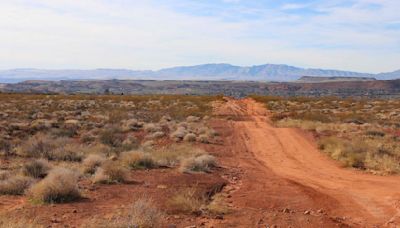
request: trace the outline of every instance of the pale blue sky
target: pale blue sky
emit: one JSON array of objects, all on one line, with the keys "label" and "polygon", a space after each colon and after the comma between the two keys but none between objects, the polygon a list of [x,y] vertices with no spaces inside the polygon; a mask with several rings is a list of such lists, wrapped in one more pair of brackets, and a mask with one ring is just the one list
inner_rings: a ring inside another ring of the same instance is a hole
[{"label": "pale blue sky", "polygon": [[400,69],[400,0],[302,0],[294,1],[270,0],[130,0],[0,0],[0,69],[21,68],[29,67],[54,69],[67,68],[82,69],[103,68],[156,69],[170,66],[209,63],[229,63],[237,65],[254,65],[267,63],[286,64],[303,67],[330,68],[367,72],[385,72]]}]

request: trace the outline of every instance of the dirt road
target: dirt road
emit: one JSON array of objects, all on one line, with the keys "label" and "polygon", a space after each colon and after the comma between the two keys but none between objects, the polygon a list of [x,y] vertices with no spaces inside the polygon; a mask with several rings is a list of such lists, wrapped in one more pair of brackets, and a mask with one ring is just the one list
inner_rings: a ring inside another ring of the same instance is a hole
[{"label": "dirt road", "polygon": [[230,216],[231,225],[235,225],[252,227],[276,225],[286,227],[335,227],[339,226],[370,227],[396,227],[399,221],[400,191],[400,176],[377,176],[343,168],[319,151],[311,136],[299,130],[284,128],[274,128],[269,122],[267,110],[260,104],[250,99],[236,100],[229,98],[227,102],[217,107],[215,113],[228,119],[215,122],[214,127],[218,129],[226,140],[224,153],[227,158],[222,164],[233,171],[226,173],[226,177],[231,180],[232,185],[225,190],[236,212]]}]

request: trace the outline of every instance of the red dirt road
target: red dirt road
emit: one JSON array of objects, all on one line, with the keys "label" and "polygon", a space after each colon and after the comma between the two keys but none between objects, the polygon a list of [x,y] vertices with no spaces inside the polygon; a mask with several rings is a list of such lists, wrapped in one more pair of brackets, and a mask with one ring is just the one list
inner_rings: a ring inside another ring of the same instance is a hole
[{"label": "red dirt road", "polygon": [[399,220],[400,210],[400,176],[377,176],[350,169],[343,168],[319,151],[310,136],[300,130],[285,128],[275,128],[270,124],[267,111],[262,105],[250,99],[236,100],[228,98],[228,101],[216,107],[215,113],[220,116],[230,117],[226,120],[217,121],[212,125],[220,131],[225,141],[221,156],[227,156],[222,161],[227,170],[232,170],[225,175],[233,183],[225,190],[235,212],[227,216],[225,226],[252,227],[277,225],[281,227],[335,227],[339,226],[364,227],[393,227],[400,226]]}]

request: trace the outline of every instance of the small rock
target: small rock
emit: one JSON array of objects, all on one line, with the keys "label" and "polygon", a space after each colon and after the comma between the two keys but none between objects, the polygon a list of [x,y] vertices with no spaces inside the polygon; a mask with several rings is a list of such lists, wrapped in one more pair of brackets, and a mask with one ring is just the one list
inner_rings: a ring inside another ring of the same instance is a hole
[{"label": "small rock", "polygon": [[178,215],[174,215],[175,220],[176,219],[180,219],[181,217]]},{"label": "small rock", "polygon": [[307,211],[304,211],[304,215],[309,215],[311,212],[309,210],[305,210]]},{"label": "small rock", "polygon": [[75,209],[71,212],[73,213],[77,213],[77,209]]},{"label": "small rock", "polygon": [[224,219],[223,215],[219,215],[215,216],[215,219],[223,220]]},{"label": "small rock", "polygon": [[284,213],[290,213],[290,209],[286,208],[285,208],[281,211]]}]

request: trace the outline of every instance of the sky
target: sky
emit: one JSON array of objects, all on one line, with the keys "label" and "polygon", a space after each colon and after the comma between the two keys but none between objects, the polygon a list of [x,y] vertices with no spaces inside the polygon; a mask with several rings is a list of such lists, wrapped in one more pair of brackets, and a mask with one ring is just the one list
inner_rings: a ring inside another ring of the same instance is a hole
[{"label": "sky", "polygon": [[375,73],[392,71],[400,69],[400,0],[263,0],[18,0],[0,0],[0,69],[24,68],[65,69],[122,68],[126,69],[153,70],[167,67],[208,63],[228,63],[241,66],[259,65],[268,63],[277,64],[285,64],[309,68],[323,68]]}]

